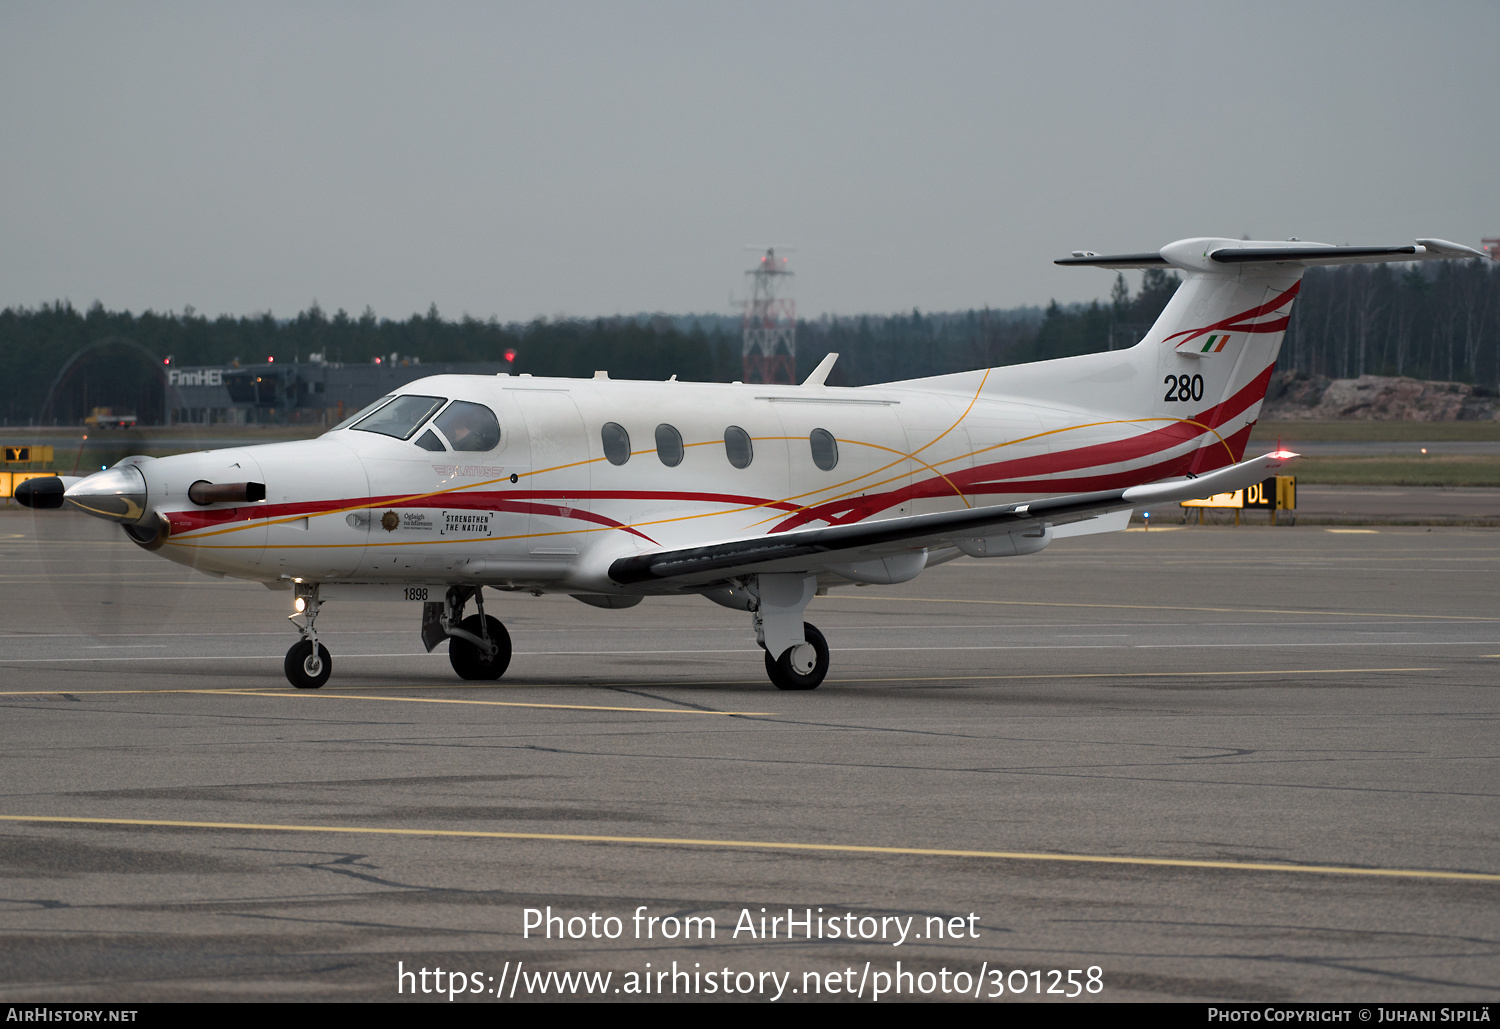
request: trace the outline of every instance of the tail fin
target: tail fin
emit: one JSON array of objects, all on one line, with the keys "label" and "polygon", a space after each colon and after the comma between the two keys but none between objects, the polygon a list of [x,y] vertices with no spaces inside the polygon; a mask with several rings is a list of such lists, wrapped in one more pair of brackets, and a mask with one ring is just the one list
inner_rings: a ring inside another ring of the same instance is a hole
[{"label": "tail fin", "polygon": [[[1201,444],[1188,470],[1196,473],[1241,461],[1277,360],[1304,269],[1301,265],[1273,264],[1223,268],[1183,267],[1189,261],[1170,261],[1185,272],[1184,281],[1143,340],[1127,353],[1144,391],[1120,397],[1113,406],[1129,403],[1130,414],[1177,420],[1202,434]],[[1203,243],[1221,241],[1187,241],[1204,253]],[[1166,253],[1185,246],[1181,242],[1164,249]]]},{"label": "tail fin", "polygon": [[[1089,411],[1114,413],[1123,419],[1180,425],[1183,444],[1196,438],[1198,445],[1187,470],[1196,473],[1241,461],[1269,382],[1306,266],[1483,257],[1478,251],[1436,239],[1399,247],[1337,247],[1320,244],[1199,238],[1177,241],[1154,253],[1108,256],[1079,252],[1055,263],[1109,268],[1174,268],[1184,273],[1184,280],[1144,339],[1130,349],[992,369],[985,379],[984,392]],[[928,387],[975,388],[972,374],[923,380]]]}]

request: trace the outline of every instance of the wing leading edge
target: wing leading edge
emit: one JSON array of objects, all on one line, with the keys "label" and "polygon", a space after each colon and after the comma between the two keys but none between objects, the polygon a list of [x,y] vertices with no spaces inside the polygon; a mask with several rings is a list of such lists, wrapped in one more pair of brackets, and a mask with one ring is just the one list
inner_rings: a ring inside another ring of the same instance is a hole
[{"label": "wing leading edge", "polygon": [[1200,476],[1106,491],[1067,495],[1024,503],[894,518],[723,541],[698,547],[642,553],[618,559],[609,567],[609,577],[620,586],[675,583],[686,586],[711,584],[734,575],[789,571],[818,572],[832,566],[919,548],[954,546],[959,541],[1081,521],[1143,505],[1202,498],[1247,487],[1265,479],[1298,455],[1278,451]]}]

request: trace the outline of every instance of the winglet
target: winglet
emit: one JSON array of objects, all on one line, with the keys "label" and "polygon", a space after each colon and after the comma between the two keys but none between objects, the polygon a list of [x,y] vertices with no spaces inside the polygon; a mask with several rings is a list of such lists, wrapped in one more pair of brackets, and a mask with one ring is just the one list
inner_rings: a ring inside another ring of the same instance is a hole
[{"label": "winglet", "polygon": [[828,353],[803,383],[803,387],[812,386],[824,386],[827,378],[839,357],[839,353]]}]

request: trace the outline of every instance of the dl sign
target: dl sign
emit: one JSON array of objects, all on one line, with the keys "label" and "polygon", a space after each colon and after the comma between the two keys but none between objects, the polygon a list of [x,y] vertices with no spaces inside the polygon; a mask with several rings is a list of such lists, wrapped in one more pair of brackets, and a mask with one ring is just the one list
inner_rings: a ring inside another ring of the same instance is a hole
[{"label": "dl sign", "polygon": [[1184,501],[1179,505],[1184,508],[1221,508],[1266,510],[1271,511],[1295,509],[1295,478],[1290,476],[1275,476],[1241,490],[1215,495],[1205,499]]},{"label": "dl sign", "polygon": [[1248,487],[1243,492],[1243,508],[1270,510],[1276,508],[1276,478],[1273,477]]}]

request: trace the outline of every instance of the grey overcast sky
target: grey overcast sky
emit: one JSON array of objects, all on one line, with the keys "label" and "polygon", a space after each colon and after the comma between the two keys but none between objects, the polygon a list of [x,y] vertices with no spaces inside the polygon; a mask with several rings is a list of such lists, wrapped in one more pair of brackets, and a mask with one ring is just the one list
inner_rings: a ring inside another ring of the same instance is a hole
[{"label": "grey overcast sky", "polygon": [[444,315],[516,320],[650,311],[727,313],[730,291],[742,294],[747,244],[789,244],[802,315],[1018,306],[1107,295],[1109,273],[1051,266],[1070,250],[1137,251],[1196,234],[1391,244],[1430,234],[1471,245],[1500,232],[1500,2],[1003,3],[663,2],[429,3],[6,3],[0,7],[0,307],[66,299],[117,308],[290,315],[312,303],[400,318],[436,303]]}]

